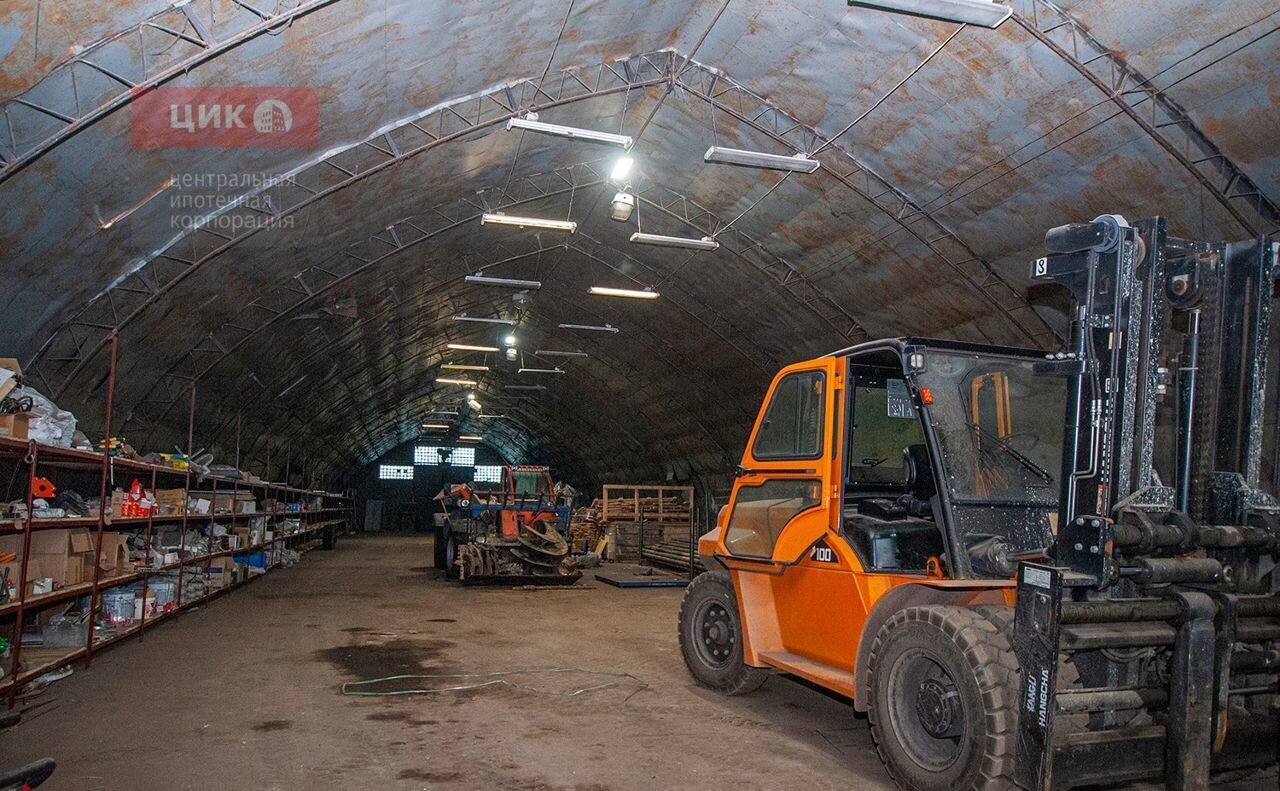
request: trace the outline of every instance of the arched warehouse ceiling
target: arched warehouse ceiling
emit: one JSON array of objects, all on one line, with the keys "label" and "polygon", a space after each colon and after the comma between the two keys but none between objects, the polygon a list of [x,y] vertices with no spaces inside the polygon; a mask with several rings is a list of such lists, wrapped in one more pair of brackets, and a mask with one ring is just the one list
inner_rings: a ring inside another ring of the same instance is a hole
[{"label": "arched warehouse ceiling", "polygon": [[[185,443],[188,399],[195,384],[197,443],[226,450],[238,424],[246,454],[258,464],[287,452],[319,480],[339,476],[413,436],[433,410],[455,410],[465,391],[435,382],[451,342],[494,344],[501,326],[454,321],[456,314],[517,319],[522,348],[585,350],[587,358],[525,359],[528,367],[562,366],[565,375],[520,375],[509,365],[479,375],[478,395],[497,419],[463,421],[513,460],[554,459],[564,476],[590,482],[722,471],[735,461],[763,388],[777,366],[870,337],[911,332],[1050,348],[1064,321],[1058,305],[1029,290],[1026,271],[1047,226],[1108,213],[1166,216],[1179,234],[1211,239],[1276,233],[1280,193],[1280,3],[1153,0],[1141,8],[1104,0],[1013,0],[1014,17],[995,31],[829,3],[742,0],[649,4],[569,0],[501,4],[396,0],[194,0],[184,3],[14,0],[2,11],[0,147],[4,290],[0,292],[0,335],[44,391],[93,426],[102,416],[112,330],[118,332],[116,412],[124,434],[145,450]],[[317,139],[300,148],[139,146],[133,123],[153,89],[242,87],[309,88],[317,103]],[[671,250],[628,243],[635,226],[608,219],[616,148],[505,128],[508,119],[532,111],[548,122],[632,135],[639,220],[647,232],[718,239],[717,251]],[[710,144],[818,158],[818,172],[792,175],[703,162]],[[481,226],[488,210],[576,220],[576,234]],[[522,305],[510,290],[466,282],[473,273],[542,281]],[[659,300],[616,300],[587,296],[588,285],[657,289]],[[565,331],[561,324],[613,325],[617,333]]]}]

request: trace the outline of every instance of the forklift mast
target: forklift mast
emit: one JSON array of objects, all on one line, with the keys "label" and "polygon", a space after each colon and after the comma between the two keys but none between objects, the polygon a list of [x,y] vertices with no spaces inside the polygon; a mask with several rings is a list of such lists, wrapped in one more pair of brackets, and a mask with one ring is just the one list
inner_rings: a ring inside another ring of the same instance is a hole
[{"label": "forklift mast", "polygon": [[[1276,512],[1276,501],[1259,487],[1272,292],[1278,245],[1263,240],[1241,243],[1196,243],[1168,237],[1163,219],[1143,220],[1132,227],[1112,214],[1090,224],[1062,226],[1047,233],[1046,246],[1054,255],[1036,260],[1032,278],[1057,282],[1071,289],[1076,305],[1069,336],[1069,351],[1054,356],[1071,372],[1071,396],[1066,433],[1061,524],[1067,524],[1078,514],[1109,514],[1118,508],[1183,512],[1199,523],[1228,524],[1245,521],[1245,511]],[[1164,483],[1157,472],[1157,413],[1174,385],[1178,396],[1176,448],[1172,480]],[[1169,348],[1175,335],[1183,338],[1178,348]]]},{"label": "forklift mast", "polygon": [[[1019,725],[1018,783],[1029,789],[1065,788],[1102,780],[1163,776],[1169,789],[1207,789],[1209,772],[1276,760],[1276,712],[1249,712],[1248,696],[1276,692],[1249,688],[1247,668],[1274,674],[1280,582],[1275,560],[1280,532],[1280,505],[1260,482],[1272,293],[1280,251],[1273,242],[1203,243],[1171,238],[1161,218],[1130,224],[1117,215],[1104,215],[1091,223],[1059,227],[1046,234],[1047,256],[1033,262],[1032,279],[1062,284],[1072,292],[1075,304],[1066,351],[1048,356],[1044,370],[1068,378],[1068,395],[1056,540],[1045,562],[1023,562],[1019,568],[1014,647],[1023,671],[1023,709]],[[1058,688],[1059,666],[1076,651],[1084,686]],[[1102,729],[1070,734],[1065,712],[1106,720]],[[1153,717],[1118,721],[1115,706],[1157,711]]]}]

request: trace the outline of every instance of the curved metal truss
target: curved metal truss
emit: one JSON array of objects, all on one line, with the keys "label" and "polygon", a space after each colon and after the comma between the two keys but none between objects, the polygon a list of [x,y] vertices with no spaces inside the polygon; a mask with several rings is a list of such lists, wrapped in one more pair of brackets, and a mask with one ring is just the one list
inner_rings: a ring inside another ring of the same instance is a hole
[{"label": "curved metal truss", "polygon": [[1250,235],[1275,237],[1280,231],[1280,208],[1211,140],[1178,103],[1157,88],[1118,53],[1101,42],[1080,22],[1052,0],[1015,0],[1014,21],[1061,58],[1101,91],[1114,106],[1140,128],[1191,175]]},{"label": "curved metal truss", "polygon": [[[499,125],[532,106],[546,108],[664,83],[672,69],[672,53],[659,53],[562,72],[556,81],[521,80],[478,95],[435,106],[376,132],[360,142],[322,155],[241,196],[186,230],[138,265],[131,273],[85,306],[79,314],[58,328],[30,363],[47,390],[59,396],[105,346],[103,328],[123,329],[149,307],[207,263],[261,231],[277,228],[278,221],[395,165],[447,143]],[[240,215],[248,228],[234,237],[220,231],[212,219]],[[273,207],[269,221],[263,223],[263,206]]]},{"label": "curved metal truss", "polygon": [[[814,150],[827,139],[741,86],[705,66],[665,51],[565,72],[548,88],[527,79],[477,97],[440,105],[375,134],[360,143],[308,163],[219,211],[257,214],[262,204],[276,207],[272,220],[284,217],[419,153],[501,123],[532,105],[541,108],[662,84],[673,85],[797,151]],[[122,328],[204,264],[271,224],[244,222],[248,230],[231,238],[204,223],[181,235],[61,327],[40,350],[30,365],[47,389],[60,396],[102,348],[101,329]],[[1053,334],[1026,300],[966,245],[900,191],[880,178],[837,145],[822,151],[826,173],[872,204],[931,250],[1009,320],[1027,341],[1043,343]],[[767,263],[780,286],[806,290],[805,306],[818,313],[847,339],[863,337],[859,323],[833,299],[808,283],[794,265],[774,255]],[[399,246],[401,228],[391,225],[386,239],[375,237],[375,244]],[[720,233],[739,235],[735,227]]]},{"label": "curved metal truss", "polygon": [[129,103],[140,94],[184,74],[203,63],[260,36],[275,33],[298,19],[339,0],[296,0],[290,7],[264,11],[240,0],[219,5],[218,19],[202,14],[197,3],[179,2],[124,30],[80,48],[21,95],[0,103],[0,184],[59,145]]}]

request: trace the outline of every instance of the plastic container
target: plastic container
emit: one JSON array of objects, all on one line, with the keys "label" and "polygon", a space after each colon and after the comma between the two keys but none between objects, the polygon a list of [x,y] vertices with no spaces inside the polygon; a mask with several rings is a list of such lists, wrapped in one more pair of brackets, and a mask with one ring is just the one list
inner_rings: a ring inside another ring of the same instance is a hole
[{"label": "plastic container", "polygon": [[42,629],[43,648],[69,648],[82,647],[87,643],[88,633],[88,618],[81,620],[79,615],[64,616],[60,615],[52,618]]},{"label": "plastic container", "polygon": [[155,593],[155,610],[159,612],[167,612],[172,610],[176,600],[177,586],[177,580],[170,578],[154,578],[149,583],[149,589]]},{"label": "plastic container", "polygon": [[101,608],[103,620],[117,627],[129,625],[134,619],[136,595],[134,591],[126,589],[117,589],[104,592],[101,597]]}]

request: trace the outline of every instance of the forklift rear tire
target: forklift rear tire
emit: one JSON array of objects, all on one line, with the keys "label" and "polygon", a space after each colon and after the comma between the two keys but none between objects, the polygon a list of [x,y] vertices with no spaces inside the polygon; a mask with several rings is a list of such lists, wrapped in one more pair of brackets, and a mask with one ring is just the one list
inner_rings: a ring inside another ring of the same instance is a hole
[{"label": "forklift rear tire", "polygon": [[679,613],[679,642],[685,662],[690,672],[699,684],[725,694],[734,695],[746,694],[759,688],[768,678],[769,670],[746,665],[743,655],[743,634],[740,615],[731,578],[726,570],[714,570],[701,573],[686,587]]},{"label": "forklift rear tire", "polygon": [[1016,749],[1018,666],[1005,631],[974,608],[946,606],[920,606],[901,610],[881,628],[872,645],[869,661],[871,703],[869,710],[872,736],[881,759],[898,786],[915,791],[1005,791],[1016,788],[1013,776]]}]

